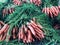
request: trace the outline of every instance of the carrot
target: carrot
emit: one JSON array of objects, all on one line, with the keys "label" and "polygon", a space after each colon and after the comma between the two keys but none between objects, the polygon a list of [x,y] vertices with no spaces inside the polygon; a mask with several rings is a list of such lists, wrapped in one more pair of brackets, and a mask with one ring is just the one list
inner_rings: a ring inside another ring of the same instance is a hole
[{"label": "carrot", "polygon": [[[56,14],[59,14],[58,13],[58,12],[56,8],[54,6],[53,8],[54,10]],[[58,15],[56,15],[56,16],[57,16]]]},{"label": "carrot", "polygon": [[13,35],[13,39],[16,39],[16,35],[14,33]]},{"label": "carrot", "polygon": [[43,34],[42,30],[35,29],[35,33],[36,32],[44,36],[44,32]]},{"label": "carrot", "polygon": [[48,13],[50,13],[50,17],[53,18],[53,15],[50,8],[50,12]]},{"label": "carrot", "polygon": [[0,23],[0,31],[2,27]]},{"label": "carrot", "polygon": [[12,32],[15,33],[15,29],[16,31],[15,27],[14,27]]},{"label": "carrot", "polygon": [[6,9],[6,14],[8,14],[8,9]]},{"label": "carrot", "polygon": [[9,29],[9,25],[8,25],[3,33],[2,41],[6,38],[8,29]]},{"label": "carrot", "polygon": [[9,27],[8,23],[7,26],[5,30],[4,29],[4,33],[8,31]]},{"label": "carrot", "polygon": [[22,27],[20,31],[22,32],[20,32],[21,34],[21,39],[25,38],[24,37],[23,25],[22,26]]},{"label": "carrot", "polygon": [[56,14],[53,8],[53,5],[51,8],[51,11],[54,15],[55,17]]},{"label": "carrot", "polygon": [[3,18],[4,16],[6,13],[5,14],[6,10],[7,9],[3,9]]},{"label": "carrot", "polygon": [[2,39],[2,41],[5,40],[5,39],[7,35],[6,33],[5,33]]},{"label": "carrot", "polygon": [[36,32],[40,39],[44,38],[44,34],[42,33],[40,33]]},{"label": "carrot", "polygon": [[36,33],[40,40],[42,37],[39,33],[37,33],[36,31]]},{"label": "carrot", "polygon": [[39,35],[38,37],[37,33],[35,37],[39,40],[40,40]]},{"label": "carrot", "polygon": [[38,26],[37,25],[34,21],[30,20],[30,21],[34,26]]},{"label": "carrot", "polygon": [[5,24],[3,28],[0,30],[0,34],[5,31],[8,25],[9,24]]},{"label": "carrot", "polygon": [[14,26],[13,31],[13,39],[17,38],[16,37],[15,34],[15,30],[16,30]]},{"label": "carrot", "polygon": [[41,30],[37,27],[36,27],[31,23],[30,25],[35,29],[39,31],[41,32],[43,31],[40,31]]},{"label": "carrot", "polygon": [[18,36],[18,40],[22,39],[21,38],[23,28],[23,24],[19,29]]},{"label": "carrot", "polygon": [[0,41],[2,41],[3,35],[2,33],[0,36]]},{"label": "carrot", "polygon": [[10,8],[9,10],[8,8],[10,15],[12,13]]},{"label": "carrot", "polygon": [[11,12],[13,13],[14,12],[14,8],[11,8]]},{"label": "carrot", "polygon": [[31,32],[28,30],[28,42],[32,42],[33,39],[32,36]]},{"label": "carrot", "polygon": [[30,0],[31,3],[33,3],[33,0]]},{"label": "carrot", "polygon": [[42,12],[45,12],[45,8],[44,9],[43,7]]},{"label": "carrot", "polygon": [[31,26],[31,25],[28,24],[27,27],[29,28],[33,35],[35,35],[35,31],[34,30]]},{"label": "carrot", "polygon": [[27,33],[27,29],[28,30],[26,26],[24,24],[24,29],[25,33]]},{"label": "carrot", "polygon": [[40,29],[40,31],[36,29],[35,30],[36,34],[41,38],[44,38],[44,35],[42,31]]},{"label": "carrot", "polygon": [[57,6],[55,6],[55,7],[57,11],[57,15],[55,16],[58,16],[59,10]]},{"label": "carrot", "polygon": [[1,21],[0,20],[0,24],[4,25],[5,23]]},{"label": "carrot", "polygon": [[45,14],[47,14],[47,11],[45,6]]},{"label": "carrot", "polygon": [[22,39],[21,38],[21,34],[19,30],[18,36],[18,40]]},{"label": "carrot", "polygon": [[46,11],[49,16],[49,7],[48,8],[47,6]]},{"label": "carrot", "polygon": [[23,41],[25,43],[27,43],[27,38],[25,34]]},{"label": "carrot", "polygon": [[21,38],[20,27],[19,29],[18,36],[18,40],[22,39]]},{"label": "carrot", "polygon": [[[34,27],[33,24],[31,25],[34,28],[35,32],[39,33],[37,37],[39,39],[39,37],[38,36],[40,36],[40,33],[43,33],[38,27]],[[36,34],[36,33],[35,33]],[[36,36],[36,35],[35,35]]]}]

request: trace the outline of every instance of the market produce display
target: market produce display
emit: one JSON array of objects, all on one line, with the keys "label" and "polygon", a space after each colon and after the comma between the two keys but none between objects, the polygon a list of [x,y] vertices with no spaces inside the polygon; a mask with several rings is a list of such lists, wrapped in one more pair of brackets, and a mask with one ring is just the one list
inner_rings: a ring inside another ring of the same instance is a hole
[{"label": "market produce display", "polygon": [[0,0],[0,45],[60,45],[60,5],[58,4],[59,0],[2,0],[4,1]]}]

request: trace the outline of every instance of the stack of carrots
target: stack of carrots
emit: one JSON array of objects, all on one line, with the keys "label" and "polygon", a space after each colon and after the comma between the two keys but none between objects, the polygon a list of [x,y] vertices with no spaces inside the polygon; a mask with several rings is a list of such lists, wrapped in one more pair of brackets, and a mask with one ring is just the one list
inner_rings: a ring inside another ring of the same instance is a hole
[{"label": "stack of carrots", "polygon": [[18,31],[18,27],[17,26],[13,27],[13,28],[11,32],[11,35],[9,41],[12,37],[12,39],[17,39]]},{"label": "stack of carrots", "polygon": [[[28,1],[26,0],[13,0],[14,4],[19,5],[23,4],[21,3],[23,2],[27,2],[28,4]],[[42,3],[41,0],[29,0],[29,2],[33,3],[38,6]]]},{"label": "stack of carrots", "polygon": [[47,7],[43,8],[42,12],[46,13],[46,14],[52,18],[58,16],[59,12],[59,7],[57,6],[50,6],[52,7]]},{"label": "stack of carrots", "polygon": [[35,3],[34,4],[39,6],[42,2],[40,1],[42,0],[30,0],[31,3]]},{"label": "stack of carrots", "polygon": [[[43,28],[40,24],[36,23],[35,19],[33,17],[33,20],[31,20],[25,24],[22,24],[19,28],[16,26],[14,26],[11,32],[11,36],[9,36],[8,40],[9,40],[13,39],[11,40],[18,39],[20,41],[21,40],[25,43],[30,43],[36,40],[36,39],[40,40],[44,38],[44,33],[42,29]],[[9,27],[9,25],[4,23],[1,21],[0,22],[0,41],[4,41],[6,39]]]},{"label": "stack of carrots", "polygon": [[39,24],[37,24],[33,21],[31,19],[29,23],[28,21],[26,25],[22,25],[19,29],[18,38],[18,40],[23,40],[24,43],[30,43],[34,41],[36,40],[34,39],[42,40],[40,39],[44,38],[44,34],[42,30],[43,27]]},{"label": "stack of carrots", "polygon": [[0,25],[1,29],[0,27],[0,41],[6,40],[5,39],[7,34],[8,28],[9,30],[9,25],[8,24],[4,24],[1,20],[0,23],[1,27]]},{"label": "stack of carrots", "polygon": [[21,5],[22,2],[19,0],[13,0],[14,4],[17,5]]},{"label": "stack of carrots", "polygon": [[3,14],[3,18],[6,14],[10,14],[14,12],[14,8],[9,8],[11,9],[4,8],[2,12]]}]

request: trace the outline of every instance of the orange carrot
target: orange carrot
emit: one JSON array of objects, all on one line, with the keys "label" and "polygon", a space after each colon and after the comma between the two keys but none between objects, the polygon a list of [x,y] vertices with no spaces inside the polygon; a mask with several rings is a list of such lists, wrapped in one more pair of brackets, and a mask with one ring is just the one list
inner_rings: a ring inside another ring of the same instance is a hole
[{"label": "orange carrot", "polygon": [[0,20],[0,24],[4,25],[5,23],[1,21]]},{"label": "orange carrot", "polygon": [[10,8],[9,10],[8,8],[10,15],[12,13]]},{"label": "orange carrot", "polygon": [[34,26],[38,26],[37,25],[34,21],[30,20],[30,21]]},{"label": "orange carrot", "polygon": [[27,43],[27,38],[25,34],[23,41],[25,43]]},{"label": "orange carrot", "polygon": [[56,14],[53,8],[53,5],[51,8],[51,11],[54,15],[55,17]]},{"label": "orange carrot", "polygon": [[48,8],[47,6],[46,11],[49,16],[49,7]]},{"label": "orange carrot", "polygon": [[58,16],[59,12],[59,10],[57,6],[55,6],[55,7],[57,11],[57,15],[55,16]]},{"label": "orange carrot", "polygon": [[[56,14],[59,14],[58,13],[58,12],[56,8],[54,6],[53,8],[54,10]],[[56,16],[57,16],[58,15],[56,15]]]},{"label": "orange carrot", "polygon": [[6,33],[5,33],[2,39],[2,41],[5,40],[5,39],[7,35]]},{"label": "orange carrot", "polygon": [[53,15],[50,8],[50,12],[48,13],[50,13],[50,17],[53,18]]},{"label": "orange carrot", "polygon": [[23,25],[22,26],[22,27],[20,31],[22,32],[20,32],[21,34],[21,39],[25,38],[24,37]]},{"label": "orange carrot", "polygon": [[9,24],[5,24],[3,28],[0,30],[0,34],[5,31],[8,25]]},{"label": "orange carrot", "polygon": [[21,39],[21,35],[20,30],[19,28],[18,39],[19,41]]},{"label": "orange carrot", "polygon": [[28,42],[32,42],[33,39],[32,36],[31,32],[28,30]]},{"label": "orange carrot", "polygon": [[27,27],[29,28],[33,35],[35,35],[35,31],[34,30],[28,22]]},{"label": "orange carrot", "polygon": [[24,29],[25,33],[27,33],[27,29],[28,30],[26,26],[24,24]]}]

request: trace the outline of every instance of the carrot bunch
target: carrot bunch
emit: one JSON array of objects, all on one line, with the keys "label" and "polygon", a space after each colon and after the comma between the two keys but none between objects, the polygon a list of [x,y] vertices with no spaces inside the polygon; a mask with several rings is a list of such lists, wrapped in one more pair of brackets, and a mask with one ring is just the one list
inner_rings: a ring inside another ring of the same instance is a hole
[{"label": "carrot bunch", "polygon": [[10,41],[11,37],[13,39],[17,39],[18,29],[16,26],[12,29],[11,34],[11,35],[9,39]]},{"label": "carrot bunch", "polygon": [[33,21],[31,20],[29,23],[28,21],[26,25],[22,25],[19,29],[18,38],[18,40],[23,40],[24,43],[30,43],[34,41],[36,40],[34,39],[42,40],[40,39],[44,38],[44,34],[42,30],[43,27],[39,24],[37,24]]},{"label": "carrot bunch", "polygon": [[58,16],[59,12],[59,10],[58,6],[54,6],[50,7],[47,7],[43,8],[42,12],[43,12],[52,18]]},{"label": "carrot bunch", "polygon": [[42,2],[40,1],[42,0],[30,0],[31,3],[35,3],[34,4],[39,6]]},{"label": "carrot bunch", "polygon": [[19,0],[13,0],[13,3],[16,5],[21,5],[22,2]]},{"label": "carrot bunch", "polygon": [[14,12],[14,8],[9,8],[11,9],[3,9],[2,14],[3,12],[3,18],[6,14],[10,14]]},{"label": "carrot bunch", "polygon": [[8,28],[9,30],[9,25],[8,24],[4,24],[1,20],[0,22],[1,26],[2,26],[4,27],[0,28],[0,41],[6,40],[5,39],[7,34]]}]

